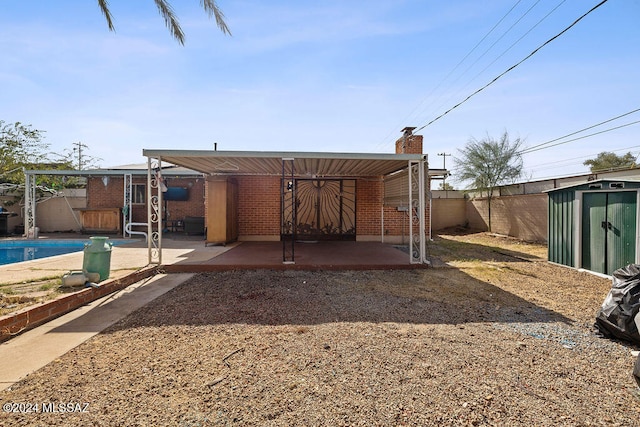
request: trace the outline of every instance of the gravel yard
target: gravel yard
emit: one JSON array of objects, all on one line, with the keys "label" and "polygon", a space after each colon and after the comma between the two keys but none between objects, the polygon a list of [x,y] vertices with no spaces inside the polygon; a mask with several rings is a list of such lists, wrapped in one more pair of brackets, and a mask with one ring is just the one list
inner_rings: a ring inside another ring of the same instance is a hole
[{"label": "gravel yard", "polygon": [[592,326],[596,312],[610,288],[609,280],[544,262],[545,247],[481,233],[464,235],[454,233],[439,235],[429,247],[436,268],[423,270],[314,272],[294,271],[242,271],[199,274],[0,394],[3,403],[79,403],[62,409],[87,410],[80,413],[0,414],[0,425],[46,426],[131,425],[213,426],[240,425],[273,426],[443,426],[557,426],[640,426],[640,396],[631,375],[634,346],[597,337]]}]

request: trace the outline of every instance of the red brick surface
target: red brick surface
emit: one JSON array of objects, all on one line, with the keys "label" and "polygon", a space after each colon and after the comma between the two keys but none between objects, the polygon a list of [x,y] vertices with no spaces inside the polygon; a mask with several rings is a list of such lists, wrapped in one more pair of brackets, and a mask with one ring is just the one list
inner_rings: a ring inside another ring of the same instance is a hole
[{"label": "red brick surface", "polygon": [[146,268],[138,271],[123,278],[104,282],[97,288],[84,288],[74,293],[61,296],[57,299],[36,305],[5,316],[0,317],[0,342],[4,341],[19,333],[37,326],[54,319],[81,306],[111,293],[122,289],[130,285],[153,275],[158,271],[154,268]]}]

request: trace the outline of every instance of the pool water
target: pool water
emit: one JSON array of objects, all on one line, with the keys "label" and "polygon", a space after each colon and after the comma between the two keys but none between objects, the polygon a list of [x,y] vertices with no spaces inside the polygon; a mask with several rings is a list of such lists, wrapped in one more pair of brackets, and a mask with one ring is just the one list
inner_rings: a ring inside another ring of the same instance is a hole
[{"label": "pool water", "polygon": [[[8,240],[0,242],[0,265],[4,265],[65,254],[83,251],[85,246],[91,240],[68,240]],[[130,241],[124,240],[109,240],[114,246],[123,243],[130,243]]]}]

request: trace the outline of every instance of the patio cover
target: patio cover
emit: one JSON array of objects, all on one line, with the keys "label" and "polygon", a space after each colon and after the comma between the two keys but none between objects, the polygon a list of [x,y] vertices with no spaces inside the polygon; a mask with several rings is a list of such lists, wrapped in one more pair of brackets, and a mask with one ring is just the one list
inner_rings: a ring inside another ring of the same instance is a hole
[{"label": "patio cover", "polygon": [[165,162],[191,169],[209,175],[234,175],[285,176],[285,169],[297,177],[322,178],[349,178],[385,176],[407,169],[411,171],[408,175],[407,187],[411,206],[414,211],[409,217],[418,232],[411,237],[410,263],[427,263],[425,251],[425,181],[427,161],[427,155],[423,154],[344,153],[315,152],[287,152],[241,151],[144,149],[142,154],[148,158],[148,180],[150,189],[155,188],[158,194],[154,195],[149,192],[148,214],[149,234],[149,264],[161,264],[162,244],[161,224],[157,224],[162,217],[162,197],[157,172]]},{"label": "patio cover", "polygon": [[282,159],[294,159],[294,168],[297,176],[336,177],[350,177],[383,176],[407,168],[408,160],[417,161],[426,160],[427,155],[419,154],[384,154],[296,152],[219,151],[195,150],[166,150],[144,149],[143,155],[211,175],[265,175],[282,176]]}]

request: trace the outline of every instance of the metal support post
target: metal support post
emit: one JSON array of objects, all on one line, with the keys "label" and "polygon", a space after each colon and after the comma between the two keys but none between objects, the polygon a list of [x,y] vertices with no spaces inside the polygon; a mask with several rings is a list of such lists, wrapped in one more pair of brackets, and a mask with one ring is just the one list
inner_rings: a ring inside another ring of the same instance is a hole
[{"label": "metal support post", "polygon": [[147,195],[147,201],[148,243],[148,260],[149,264],[161,265],[162,261],[162,195],[161,158],[155,159],[148,158]]},{"label": "metal support post", "polygon": [[296,192],[294,158],[282,158],[281,201],[281,236],[283,247],[283,264],[295,264],[295,253],[296,225],[297,221],[296,216]]}]

